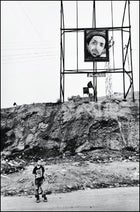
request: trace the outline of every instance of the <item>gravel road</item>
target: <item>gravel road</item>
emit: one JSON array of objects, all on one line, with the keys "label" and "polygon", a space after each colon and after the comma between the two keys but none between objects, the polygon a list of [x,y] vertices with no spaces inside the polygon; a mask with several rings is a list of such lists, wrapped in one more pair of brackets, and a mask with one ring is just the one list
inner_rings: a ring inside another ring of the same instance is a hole
[{"label": "gravel road", "polygon": [[34,196],[25,197],[21,196],[5,197],[1,196],[1,211],[139,211],[139,187],[121,187],[119,188],[115,188],[93,189],[88,189],[81,191],[76,191],[69,193],[64,193],[54,194],[48,195],[48,202],[43,202],[41,199],[41,202],[36,204]]}]

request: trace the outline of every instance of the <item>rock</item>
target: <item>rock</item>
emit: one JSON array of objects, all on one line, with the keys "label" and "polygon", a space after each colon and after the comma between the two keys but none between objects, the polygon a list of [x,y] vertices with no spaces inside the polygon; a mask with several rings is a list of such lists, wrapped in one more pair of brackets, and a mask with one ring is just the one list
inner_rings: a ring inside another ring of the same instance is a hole
[{"label": "rock", "polygon": [[67,188],[72,189],[74,187],[71,185],[67,185]]},{"label": "rock", "polygon": [[7,161],[6,159],[4,163],[4,159],[3,162],[1,166],[1,173],[3,174],[7,174],[15,172],[19,172],[17,171],[24,169],[25,164],[24,161],[20,160],[22,161],[18,162],[13,160]]},{"label": "rock", "polygon": [[119,187],[119,183],[115,183],[115,185],[114,183],[115,187]]},{"label": "rock", "polygon": [[35,126],[29,130],[34,134],[35,134],[36,130],[37,130]]},{"label": "rock", "polygon": [[24,189],[20,189],[19,192],[22,193],[24,192]]},{"label": "rock", "polygon": [[26,179],[22,178],[17,181],[20,183],[24,183],[26,181],[24,180]]},{"label": "rock", "polygon": [[6,192],[6,196],[14,196],[16,193],[17,192],[13,190],[9,190]]},{"label": "rock", "polygon": [[46,124],[42,122],[38,124],[40,125],[38,126],[40,130],[41,128],[41,131],[45,131],[47,129],[48,125],[49,124]]},{"label": "rock", "polygon": [[15,148],[16,151],[19,151],[24,150],[25,146],[24,141],[19,141],[19,143]]},{"label": "rock", "polygon": [[87,141],[85,143],[78,147],[75,151],[77,153],[79,153],[83,151],[84,150],[90,150],[92,146],[92,144]]},{"label": "rock", "polygon": [[28,145],[33,142],[34,136],[33,134],[28,134],[25,140],[25,144]]}]

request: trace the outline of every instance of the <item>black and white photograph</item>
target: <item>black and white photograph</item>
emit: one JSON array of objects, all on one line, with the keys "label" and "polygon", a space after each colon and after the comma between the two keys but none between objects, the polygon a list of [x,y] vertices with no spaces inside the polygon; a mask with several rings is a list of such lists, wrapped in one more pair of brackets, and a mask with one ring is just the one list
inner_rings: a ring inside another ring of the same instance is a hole
[{"label": "black and white photograph", "polygon": [[43,0],[24,1],[0,0],[1,9],[1,130],[1,211],[125,211],[139,211],[139,88],[139,1],[126,0],[120,1],[75,0],[71,1],[62,0],[54,1]]},{"label": "black and white photograph", "polygon": [[85,61],[103,61],[109,61],[108,40],[108,34],[107,30],[85,30]]}]

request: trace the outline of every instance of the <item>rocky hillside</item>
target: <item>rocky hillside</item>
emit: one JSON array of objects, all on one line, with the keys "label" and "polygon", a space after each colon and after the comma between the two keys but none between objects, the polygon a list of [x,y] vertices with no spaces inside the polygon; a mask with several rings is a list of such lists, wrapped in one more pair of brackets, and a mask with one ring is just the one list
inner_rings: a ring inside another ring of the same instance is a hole
[{"label": "rocky hillside", "polygon": [[87,98],[73,97],[63,104],[57,103],[49,103],[25,105],[18,106],[1,110],[1,195],[34,195],[34,178],[32,171],[38,157],[41,157],[45,168],[45,178],[44,187],[47,194],[59,192],[69,192],[75,190],[91,188],[90,189],[106,187],[135,186],[139,185],[139,121],[139,96],[135,95],[137,100],[134,102],[130,99],[123,101],[121,96],[115,96],[110,99],[102,98],[96,103],[91,101]]},{"label": "rocky hillside", "polygon": [[139,93],[136,97],[135,103],[129,99],[126,101],[122,101],[121,98],[115,96],[110,99],[102,99],[96,103],[91,101],[87,98],[73,97],[63,104],[59,103],[40,103],[27,105],[23,105],[4,109],[1,109],[1,148],[2,156],[9,158],[10,157],[18,157],[30,160],[40,155],[44,159],[60,156],[71,155],[77,155],[81,153],[88,152],[99,149],[112,150],[123,150],[125,149],[135,151],[139,151]]}]

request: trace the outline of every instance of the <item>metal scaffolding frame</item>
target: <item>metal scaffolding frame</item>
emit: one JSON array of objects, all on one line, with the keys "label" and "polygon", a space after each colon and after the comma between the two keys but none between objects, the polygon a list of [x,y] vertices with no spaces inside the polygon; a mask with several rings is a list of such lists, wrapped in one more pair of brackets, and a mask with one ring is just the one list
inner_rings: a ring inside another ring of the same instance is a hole
[{"label": "metal scaffolding frame", "polygon": [[[132,98],[134,102],[134,96],[134,90],[133,75],[132,54],[131,33],[130,11],[130,1],[128,0],[125,1],[124,9],[123,13],[122,24],[120,27],[104,27],[96,28],[96,24],[95,20],[91,20],[94,22],[94,28],[80,28],[78,26],[78,1],[76,1],[76,28],[65,28],[64,15],[63,1],[61,0],[60,4],[60,101],[63,102],[65,101],[65,74],[86,74],[91,73],[93,74],[93,83],[96,89],[97,89],[97,80],[94,76],[95,75],[98,73],[113,73],[113,74],[117,73],[121,73],[123,76],[123,99],[126,100],[126,98],[131,88],[132,90]],[[78,33],[80,32],[84,32],[85,29],[88,30],[96,29],[100,30],[119,31],[121,32],[122,48],[122,67],[116,68],[108,69],[109,70],[103,69],[97,69],[96,64],[96,62],[93,62],[93,69],[79,69],[78,62]],[[67,70],[65,67],[65,33],[74,33],[72,32],[76,32],[76,50],[77,48],[76,58],[77,60],[76,69],[71,69]],[[126,47],[126,52],[124,52],[124,34],[125,32],[129,33],[129,36],[128,41]],[[126,63],[126,59],[128,55],[128,50],[130,53],[130,68],[129,72],[125,67]],[[128,10],[128,26],[124,26],[124,21],[126,10],[127,8]],[[129,78],[130,82],[128,89],[126,91],[126,85],[125,78],[126,74]],[[93,2],[93,14],[92,19],[96,18],[95,9],[95,1],[91,1]],[[95,100],[96,101],[97,101],[97,97],[96,95]],[[95,93],[97,96],[97,91]]]}]

